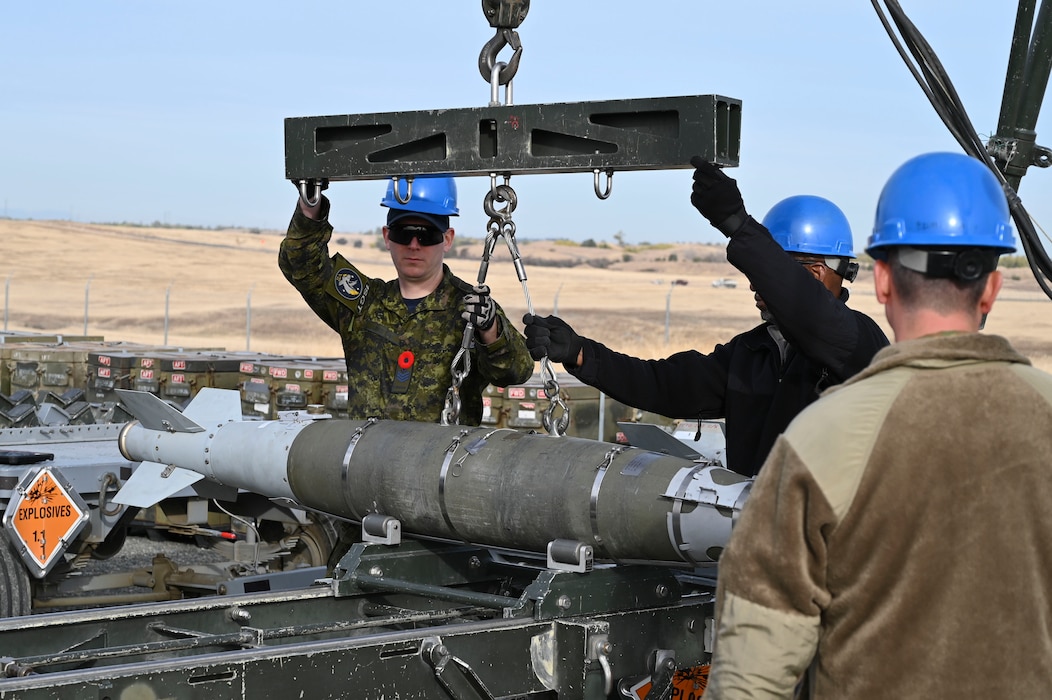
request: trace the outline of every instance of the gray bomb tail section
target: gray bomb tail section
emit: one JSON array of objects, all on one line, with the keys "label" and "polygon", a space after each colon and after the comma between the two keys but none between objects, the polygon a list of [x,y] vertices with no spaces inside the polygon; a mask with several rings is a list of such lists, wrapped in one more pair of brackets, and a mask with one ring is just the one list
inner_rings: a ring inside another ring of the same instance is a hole
[{"label": "gray bomb tail section", "polygon": [[[157,431],[195,433],[205,430],[189,417],[163,401],[152,393],[141,391],[134,391],[121,389],[116,391],[122,403],[130,414],[146,429]],[[208,401],[207,397],[201,401]],[[195,397],[194,402],[199,401]]]},{"label": "gray bomb tail section", "polygon": [[[241,488],[268,496],[290,498],[284,473],[284,456],[292,439],[304,425],[293,421],[275,423],[280,429],[254,430],[268,423],[241,421],[240,396],[237,391],[203,388],[182,413],[149,392],[117,390],[122,402],[137,420],[130,422],[121,430],[118,440],[120,451],[126,458],[142,462],[112,500],[117,503],[141,507],[149,507],[204,479],[229,487]],[[217,460],[224,466],[221,477],[212,467]]]}]

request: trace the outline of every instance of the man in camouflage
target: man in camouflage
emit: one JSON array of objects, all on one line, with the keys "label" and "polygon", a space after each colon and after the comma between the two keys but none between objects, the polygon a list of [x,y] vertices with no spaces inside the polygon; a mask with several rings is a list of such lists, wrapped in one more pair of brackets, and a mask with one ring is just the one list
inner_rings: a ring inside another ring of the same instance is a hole
[{"label": "man in camouflage", "polygon": [[466,322],[473,322],[476,331],[470,352],[470,371],[459,387],[460,408],[458,423],[478,425],[482,417],[482,393],[488,384],[503,386],[527,381],[535,367],[522,337],[491,297],[487,285],[473,286],[453,275],[443,257],[452,246],[455,232],[449,225],[449,215],[457,215],[455,181],[450,177],[415,177],[403,202],[392,181],[382,205],[390,209],[382,234],[398,276],[390,282],[366,276],[338,253],[329,258],[327,246],[333,230],[328,220],[329,200],[321,195],[312,206],[301,196],[279,253],[279,268],[317,315],[341,335],[348,372],[348,414],[351,419],[378,418],[427,422],[439,422],[452,380],[452,365],[462,343]]}]

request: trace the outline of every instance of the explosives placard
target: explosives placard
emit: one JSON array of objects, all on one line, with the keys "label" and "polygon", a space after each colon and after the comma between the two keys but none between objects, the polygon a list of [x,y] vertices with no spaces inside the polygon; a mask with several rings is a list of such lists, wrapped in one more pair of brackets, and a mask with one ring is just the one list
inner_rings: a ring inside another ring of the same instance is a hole
[{"label": "explosives placard", "polygon": [[[671,680],[671,687],[664,690],[672,692],[661,696],[678,700],[698,700],[703,696],[708,683],[710,666],[706,664],[697,667],[677,670]],[[647,699],[654,688],[652,678],[646,678],[631,687],[629,697],[639,700]]]},{"label": "explosives placard", "polygon": [[20,554],[33,573],[39,578],[43,578],[59,559],[69,543],[86,524],[89,518],[87,506],[65,478],[56,470],[47,467],[25,473],[16,489],[16,497],[11,500],[4,516],[4,525],[12,536],[11,540],[20,550]]}]

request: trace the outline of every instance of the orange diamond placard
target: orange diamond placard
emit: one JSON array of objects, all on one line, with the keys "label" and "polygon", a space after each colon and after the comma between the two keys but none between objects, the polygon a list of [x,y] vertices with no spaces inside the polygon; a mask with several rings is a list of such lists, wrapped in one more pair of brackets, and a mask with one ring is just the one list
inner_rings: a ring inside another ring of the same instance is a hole
[{"label": "orange diamond placard", "polygon": [[39,568],[38,577],[46,573],[57,556],[64,551],[70,538],[77,533],[88,518],[87,510],[81,498],[68,485],[67,481],[48,467],[37,472],[35,476],[27,475],[18,489],[18,496],[9,507],[5,516],[5,523],[25,549],[21,554],[26,562]]}]

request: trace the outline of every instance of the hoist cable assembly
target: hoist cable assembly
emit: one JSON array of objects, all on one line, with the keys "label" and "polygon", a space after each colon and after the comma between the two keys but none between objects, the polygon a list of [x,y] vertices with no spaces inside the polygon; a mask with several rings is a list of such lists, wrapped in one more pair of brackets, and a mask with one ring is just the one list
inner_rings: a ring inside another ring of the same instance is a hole
[{"label": "hoist cable assembly", "polygon": [[[397,201],[409,200],[413,178],[421,175],[488,176],[492,182],[483,204],[489,220],[478,282],[483,285],[497,238],[505,238],[531,314],[534,310],[511,216],[518,198],[509,181],[513,175],[591,173],[595,195],[602,200],[610,197],[614,171],[686,169],[694,155],[718,165],[732,167],[738,165],[741,129],[741,101],[719,95],[699,95],[595,102],[512,105],[512,84],[524,51],[517,29],[529,10],[529,0],[481,0],[485,17],[495,32],[480,51],[478,70],[491,89],[486,107],[291,118],[285,119],[285,173],[308,206],[316,205],[330,181],[393,179]],[[440,420],[445,425],[456,424],[460,416],[460,386],[470,372],[474,327],[468,323],[451,367],[451,381]],[[550,402],[541,422],[551,435],[562,435],[570,420],[550,359],[540,361],[545,393]],[[499,87],[505,86],[505,102],[499,101]],[[505,61],[499,56],[506,48],[512,51]]]},{"label": "hoist cable assembly", "polygon": [[1052,0],[1043,0],[1034,24],[1035,0],[1020,0],[1016,21],[997,135],[984,144],[976,131],[947,73],[932,48],[902,9],[897,0],[882,0],[875,0],[871,1],[893,44],[945,125],[967,154],[984,162],[997,177],[1003,188],[1031,271],[1045,295],[1052,299],[1052,262],[1033,221],[1016,193],[1022,176],[1030,165],[1044,168],[1052,164],[1052,150],[1035,145],[1034,128],[1052,66]]},{"label": "hoist cable assembly", "polygon": [[[479,61],[480,72],[484,79],[489,78],[491,90],[490,106],[498,106],[498,85],[506,85],[506,104],[511,104],[511,81],[517,70],[522,51],[522,45],[515,28],[525,17],[529,3],[510,0],[488,2],[484,0],[483,8],[498,33],[483,47]],[[489,218],[477,280],[478,285],[485,284],[492,255],[499,238],[503,238],[509,250],[518,279],[522,287],[529,314],[534,313],[525,270],[515,237],[516,227],[512,217],[519,198],[510,183],[510,174],[504,174],[502,185],[497,183],[497,173],[490,173],[490,189],[484,197],[483,208]],[[441,419],[443,425],[457,424],[461,402],[459,392],[461,384],[471,371],[470,350],[474,342],[474,324],[469,320],[465,325],[461,346],[453,359],[451,370],[451,385],[447,392]],[[546,355],[540,362],[544,389],[549,405],[542,417],[542,425],[548,433],[556,437],[563,436],[569,424],[570,411],[562,396],[551,361]],[[497,54],[506,46],[512,46],[514,53],[508,64],[497,61]]]}]

